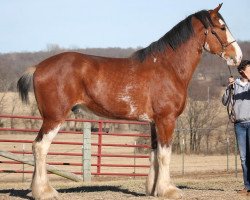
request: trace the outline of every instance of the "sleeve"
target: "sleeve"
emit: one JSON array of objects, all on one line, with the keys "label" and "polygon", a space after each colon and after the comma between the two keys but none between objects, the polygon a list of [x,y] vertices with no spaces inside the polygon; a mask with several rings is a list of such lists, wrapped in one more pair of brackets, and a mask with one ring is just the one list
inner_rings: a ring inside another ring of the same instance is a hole
[{"label": "sleeve", "polygon": [[229,96],[230,91],[229,87],[227,87],[222,97],[222,103],[225,107],[227,105],[229,101],[230,95]]}]

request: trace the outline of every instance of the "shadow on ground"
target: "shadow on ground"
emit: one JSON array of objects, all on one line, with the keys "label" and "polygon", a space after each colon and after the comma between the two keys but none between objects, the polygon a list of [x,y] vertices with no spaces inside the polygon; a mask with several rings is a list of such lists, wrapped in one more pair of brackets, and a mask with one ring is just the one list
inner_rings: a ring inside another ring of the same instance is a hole
[{"label": "shadow on ground", "polygon": [[[60,193],[81,193],[102,192],[106,192],[108,191],[113,192],[117,192],[131,195],[140,197],[141,196],[145,196],[145,194],[132,191],[128,190],[130,189],[121,188],[121,186],[83,186],[81,187],[60,189],[56,190]],[[9,189],[5,189],[1,190],[0,188],[0,198],[2,195],[6,195],[10,197],[17,197],[25,199],[29,199],[29,200],[33,199],[31,196],[31,190]]]},{"label": "shadow on ground", "polygon": [[[116,192],[131,195],[136,197],[140,197],[145,196],[145,194],[129,190],[130,189],[123,188],[120,186],[83,186],[79,187],[76,187],[61,189],[56,190],[60,193],[79,193],[104,192],[108,192],[106,191],[112,192]],[[31,190],[27,189],[28,190],[14,189],[0,189],[0,198],[3,194],[5,197],[5,195],[9,197],[18,197],[24,199],[32,200],[33,199],[31,196]],[[202,189],[204,188],[191,187],[184,185],[178,185],[178,188],[184,190],[193,190],[220,191],[224,191],[223,189],[207,188]]]},{"label": "shadow on ground", "polygon": [[183,185],[178,185],[178,188],[182,190],[184,189],[185,191],[185,189],[188,190],[200,190],[203,191],[201,190],[208,191],[226,191],[223,189],[209,188],[203,188],[191,187]]},{"label": "shadow on ground", "polygon": [[[28,195],[31,191],[32,190],[27,190],[13,189],[2,189],[4,190],[0,190],[0,200],[3,195],[4,198],[6,194],[6,197],[20,197],[18,198],[29,199],[29,200],[34,199],[30,196],[32,195]],[[9,198],[5,198],[7,199]]]},{"label": "shadow on ground", "polygon": [[83,187],[69,188],[63,189],[59,189],[58,192],[63,193],[86,192],[107,192],[105,191],[117,192],[127,194],[134,196],[145,196],[145,194],[132,191],[128,190],[130,189],[121,188],[121,186],[81,186]]}]

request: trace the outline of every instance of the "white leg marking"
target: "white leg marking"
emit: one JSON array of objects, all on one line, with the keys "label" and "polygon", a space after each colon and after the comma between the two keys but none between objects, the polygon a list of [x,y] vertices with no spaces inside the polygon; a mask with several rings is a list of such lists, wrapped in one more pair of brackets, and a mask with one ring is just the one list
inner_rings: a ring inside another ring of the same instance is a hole
[{"label": "white leg marking", "polygon": [[159,171],[156,188],[155,192],[155,196],[164,196],[165,191],[166,189],[170,184],[170,168],[171,150],[171,145],[168,146],[164,145],[162,146],[159,142],[158,144],[158,148],[157,157],[159,165]]},{"label": "white leg marking", "polygon": [[157,180],[154,193],[154,196],[165,197],[169,198],[170,199],[178,199],[182,198],[182,194],[180,189],[179,189],[171,183],[170,176],[170,170],[171,150],[171,145],[167,146],[168,145],[162,145],[158,143],[157,160],[158,160],[159,168]]},{"label": "white leg marking", "polygon": [[158,173],[158,169],[159,165],[158,167],[157,156],[157,150],[155,149],[153,150],[151,150],[150,161],[150,166],[149,173],[147,178],[146,187],[146,194],[149,195],[153,195],[155,189],[155,185],[157,180]]},{"label": "white leg marking", "polygon": [[52,198],[53,197],[57,196],[57,191],[53,188],[50,185],[48,181],[47,175],[46,164],[46,158],[51,142],[58,132],[60,128],[59,124],[57,127],[50,131],[46,134],[44,134],[42,140],[37,142],[33,142],[33,151],[35,162],[35,166],[32,183],[32,191],[33,197],[40,199]]}]

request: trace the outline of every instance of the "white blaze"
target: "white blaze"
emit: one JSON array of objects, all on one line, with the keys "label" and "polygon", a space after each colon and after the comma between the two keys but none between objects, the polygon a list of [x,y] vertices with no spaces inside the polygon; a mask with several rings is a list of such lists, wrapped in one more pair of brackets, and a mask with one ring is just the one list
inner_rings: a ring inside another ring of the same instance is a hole
[{"label": "white blaze", "polygon": [[[239,65],[241,61],[242,57],[242,52],[238,44],[236,43],[238,42],[234,42],[232,41],[235,41],[235,40],[228,28],[226,27],[227,44],[231,43],[232,42],[233,42],[231,45],[234,47],[236,54],[235,58],[229,58],[231,57],[226,58],[224,55],[226,54],[224,53],[223,52],[222,57],[226,60],[228,65],[233,66],[231,65],[235,65],[234,61],[238,62],[235,64]],[[225,25],[225,23],[220,19],[219,21],[221,25]]]}]

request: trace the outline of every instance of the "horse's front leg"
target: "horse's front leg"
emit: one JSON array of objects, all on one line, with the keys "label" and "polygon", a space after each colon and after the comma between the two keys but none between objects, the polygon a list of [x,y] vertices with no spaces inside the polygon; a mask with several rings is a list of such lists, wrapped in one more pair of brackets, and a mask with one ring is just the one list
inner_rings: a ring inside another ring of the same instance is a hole
[{"label": "horse's front leg", "polygon": [[169,198],[170,199],[178,199],[182,198],[182,194],[181,190],[171,183],[170,176],[170,163],[172,148],[171,150],[172,144],[172,135],[174,130],[175,124],[175,118],[167,117],[163,118],[160,118],[162,119],[156,121],[157,133],[158,144],[157,147],[157,156],[156,158],[159,166],[157,178],[155,185],[154,196],[165,197]]}]

